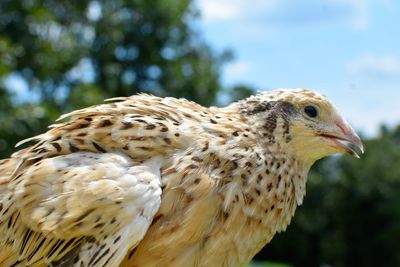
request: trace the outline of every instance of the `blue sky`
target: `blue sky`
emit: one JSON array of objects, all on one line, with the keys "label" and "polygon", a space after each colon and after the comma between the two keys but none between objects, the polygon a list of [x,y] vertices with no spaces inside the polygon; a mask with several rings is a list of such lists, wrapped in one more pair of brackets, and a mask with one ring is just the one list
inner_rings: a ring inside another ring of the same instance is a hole
[{"label": "blue sky", "polygon": [[374,135],[382,122],[392,126],[400,122],[400,1],[395,0],[238,0],[196,0],[202,14],[200,26],[206,40],[219,50],[229,48],[235,52],[235,60],[225,67],[223,78],[224,84],[229,85],[240,83],[251,85],[260,90],[266,89],[299,87],[312,88],[329,96],[341,112],[356,128],[369,135]]}]

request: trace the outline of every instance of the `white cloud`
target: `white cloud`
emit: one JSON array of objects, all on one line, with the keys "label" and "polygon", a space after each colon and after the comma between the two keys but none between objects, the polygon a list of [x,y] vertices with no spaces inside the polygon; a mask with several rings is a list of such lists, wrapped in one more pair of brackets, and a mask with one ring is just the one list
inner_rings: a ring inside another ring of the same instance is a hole
[{"label": "white cloud", "polygon": [[203,20],[206,22],[211,22],[226,21],[238,18],[240,15],[240,9],[241,1],[234,0],[230,2],[226,0],[217,1],[207,0],[200,0],[199,3],[202,14]]},{"label": "white cloud", "polygon": [[247,19],[250,17],[255,15],[258,16],[273,9],[276,4],[277,0],[268,0],[270,1],[256,0],[249,1],[243,0],[198,0],[198,5],[199,5],[203,20],[207,23],[219,22],[224,21],[229,22],[240,19]]},{"label": "white cloud", "polygon": [[347,20],[351,25],[352,26],[357,29],[365,29],[369,25],[371,18],[370,10],[370,5],[368,1],[369,0],[328,0],[328,2],[330,2],[334,5],[341,6],[345,11],[346,9],[348,13]]},{"label": "white cloud", "polygon": [[313,0],[301,1],[279,0],[254,0],[250,1],[246,0],[197,0],[205,23],[223,22],[256,25],[262,23],[267,26],[280,26],[317,25],[322,22],[333,21],[343,22],[347,25],[349,24],[356,28],[364,28],[368,25],[369,19],[368,0]]},{"label": "white cloud", "polygon": [[249,63],[242,61],[237,61],[239,62],[234,62],[226,65],[225,68],[225,75],[228,77],[238,77],[244,76],[250,72],[251,70],[251,66]]},{"label": "white cloud", "polygon": [[346,68],[349,74],[359,77],[373,78],[383,79],[381,78],[389,79],[400,79],[400,58],[392,55],[386,56],[364,55],[348,63]]}]

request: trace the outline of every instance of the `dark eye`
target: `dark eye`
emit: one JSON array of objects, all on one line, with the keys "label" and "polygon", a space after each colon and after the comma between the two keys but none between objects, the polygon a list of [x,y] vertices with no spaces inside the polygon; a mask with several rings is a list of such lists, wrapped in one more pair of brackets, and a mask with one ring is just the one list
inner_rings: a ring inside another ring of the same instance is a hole
[{"label": "dark eye", "polygon": [[314,118],[318,116],[318,111],[316,107],[309,105],[304,107],[304,111],[309,117]]}]

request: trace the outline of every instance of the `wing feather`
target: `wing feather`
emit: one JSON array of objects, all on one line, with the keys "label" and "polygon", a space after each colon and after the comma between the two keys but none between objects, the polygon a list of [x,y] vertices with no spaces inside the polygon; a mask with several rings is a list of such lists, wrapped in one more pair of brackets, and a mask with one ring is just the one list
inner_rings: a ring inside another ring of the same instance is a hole
[{"label": "wing feather", "polygon": [[[74,264],[88,266],[118,266],[129,249],[137,245],[143,237],[160,205],[160,171],[161,158],[154,158],[141,163],[134,162],[126,156],[114,153],[77,152],[71,154],[58,156],[44,159],[24,170],[23,174],[12,180],[9,188],[14,188],[8,194],[3,196],[1,202],[8,205],[7,213],[0,214],[0,232],[8,233],[7,237],[0,239],[4,243],[12,242],[15,250],[19,252],[18,261],[31,264],[41,260],[47,264],[57,262],[70,262],[70,257],[75,257]],[[74,250],[80,253],[68,253]],[[7,203],[6,198],[12,199]]]}]

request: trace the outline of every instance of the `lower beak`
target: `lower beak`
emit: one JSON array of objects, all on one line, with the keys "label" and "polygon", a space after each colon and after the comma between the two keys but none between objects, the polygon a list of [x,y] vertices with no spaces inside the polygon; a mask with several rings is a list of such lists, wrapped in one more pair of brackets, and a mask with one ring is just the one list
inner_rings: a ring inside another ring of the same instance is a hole
[{"label": "lower beak", "polygon": [[358,153],[349,146],[348,147],[347,143],[356,146],[360,151],[362,155],[364,152],[364,148],[361,140],[352,127],[348,123],[344,121],[336,122],[337,129],[339,130],[332,132],[325,132],[319,133],[320,136],[325,138],[329,140],[334,148],[341,152],[349,154],[359,159]]}]

